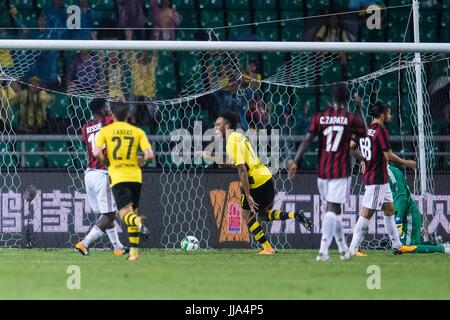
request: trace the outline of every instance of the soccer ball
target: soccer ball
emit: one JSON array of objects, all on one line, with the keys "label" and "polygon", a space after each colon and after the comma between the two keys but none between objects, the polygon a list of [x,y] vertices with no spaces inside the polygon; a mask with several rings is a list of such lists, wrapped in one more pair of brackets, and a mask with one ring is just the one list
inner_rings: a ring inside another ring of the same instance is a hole
[{"label": "soccer ball", "polygon": [[197,238],[193,236],[186,236],[182,239],[181,244],[181,248],[182,250],[187,252],[190,251],[195,251],[199,249],[199,242]]}]

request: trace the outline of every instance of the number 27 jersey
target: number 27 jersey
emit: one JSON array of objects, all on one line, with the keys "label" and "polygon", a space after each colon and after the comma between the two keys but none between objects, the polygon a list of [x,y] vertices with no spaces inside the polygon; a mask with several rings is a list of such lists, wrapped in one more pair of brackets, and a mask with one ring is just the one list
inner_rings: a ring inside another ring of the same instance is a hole
[{"label": "number 27 jersey", "polygon": [[322,179],[337,179],[351,176],[351,160],[349,151],[352,135],[359,137],[365,137],[364,125],[360,119],[344,108],[335,108],[330,106],[323,111],[315,113],[312,118],[310,126],[308,130],[312,135],[318,135],[319,143],[318,168],[318,177]]},{"label": "number 27 jersey", "polygon": [[138,148],[142,151],[150,149],[151,145],[148,140],[144,131],[141,129],[125,122],[117,121],[100,130],[96,142],[96,146],[100,148],[106,144],[107,155],[109,162],[108,172],[111,180],[111,187],[119,183],[126,182],[135,182],[142,183],[142,173],[138,159]]}]

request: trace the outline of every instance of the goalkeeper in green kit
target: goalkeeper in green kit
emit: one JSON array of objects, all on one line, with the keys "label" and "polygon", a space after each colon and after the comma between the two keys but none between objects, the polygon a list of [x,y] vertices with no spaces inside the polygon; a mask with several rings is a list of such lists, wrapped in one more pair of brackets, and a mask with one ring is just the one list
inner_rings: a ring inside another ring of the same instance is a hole
[{"label": "goalkeeper in green kit", "polygon": [[401,242],[405,245],[417,247],[412,253],[450,253],[450,246],[448,243],[441,245],[434,245],[423,242],[421,235],[422,219],[421,214],[415,202],[412,197],[404,175],[399,169],[392,165],[388,165],[388,178],[390,187],[393,194],[395,211],[395,218]]}]

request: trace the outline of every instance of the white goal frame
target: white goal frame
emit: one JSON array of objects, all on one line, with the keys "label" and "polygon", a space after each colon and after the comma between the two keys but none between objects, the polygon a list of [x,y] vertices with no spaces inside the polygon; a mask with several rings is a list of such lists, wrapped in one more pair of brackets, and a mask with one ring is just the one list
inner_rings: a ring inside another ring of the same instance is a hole
[{"label": "white goal frame", "polygon": [[[433,52],[450,54],[450,43],[420,43],[419,12],[419,0],[412,0],[414,35],[414,43],[396,42],[307,42],[273,42],[263,41],[259,42],[247,41],[240,42],[234,41],[135,41],[109,40],[96,41],[88,40],[0,40],[0,49],[13,50],[54,50],[63,51],[86,50],[117,50],[121,51],[130,50],[165,51],[208,51],[223,52],[230,51],[253,52],[367,52],[411,53],[415,53],[415,58],[416,94],[418,121],[419,165],[421,200],[424,205],[428,191],[427,186],[424,122],[421,57],[421,53]],[[424,240],[428,240],[428,234],[426,226],[426,219],[424,219]]]},{"label": "white goal frame", "polygon": [[13,50],[50,50],[65,51],[88,50],[119,50],[175,51],[209,51],[222,52],[231,51],[254,52],[366,52],[425,53],[429,52],[444,53],[450,53],[450,43],[415,43],[393,42],[297,42],[263,41],[259,42],[247,41],[142,41],[116,40],[73,40],[69,41],[65,40],[0,40],[0,49]]}]

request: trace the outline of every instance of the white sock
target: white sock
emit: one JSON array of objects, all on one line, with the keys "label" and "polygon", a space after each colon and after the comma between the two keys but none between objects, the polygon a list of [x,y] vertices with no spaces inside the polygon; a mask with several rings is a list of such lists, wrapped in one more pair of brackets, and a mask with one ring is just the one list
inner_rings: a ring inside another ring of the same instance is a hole
[{"label": "white sock", "polygon": [[106,232],[109,238],[112,245],[113,245],[114,249],[122,249],[123,247],[123,246],[119,239],[117,229],[116,227],[112,227],[114,228],[106,229]]},{"label": "white sock", "polygon": [[398,230],[397,231],[394,215],[390,216],[388,216],[384,215],[384,220],[386,232],[387,232],[392,242],[392,245],[394,248],[398,248],[402,246],[401,242],[400,241]]},{"label": "white sock", "polygon": [[345,237],[342,225],[342,215],[336,215],[336,221],[334,233],[335,240],[337,244],[340,253],[345,252],[347,252],[348,248],[346,244]]},{"label": "white sock", "polygon": [[99,227],[95,226],[94,226],[87,235],[83,241],[83,243],[85,247],[89,247],[90,244],[99,238],[104,234],[103,231],[101,231]]},{"label": "white sock", "polygon": [[359,249],[358,248],[360,244],[363,239],[368,228],[369,220],[361,216],[359,216],[358,220],[355,226],[353,231],[353,235],[349,250],[351,251],[349,252],[354,252]]},{"label": "white sock", "polygon": [[322,226],[322,232],[321,243],[319,253],[324,255],[328,255],[328,250],[331,243],[333,239],[335,229],[336,221],[336,215],[334,212],[328,211],[325,215]]}]

